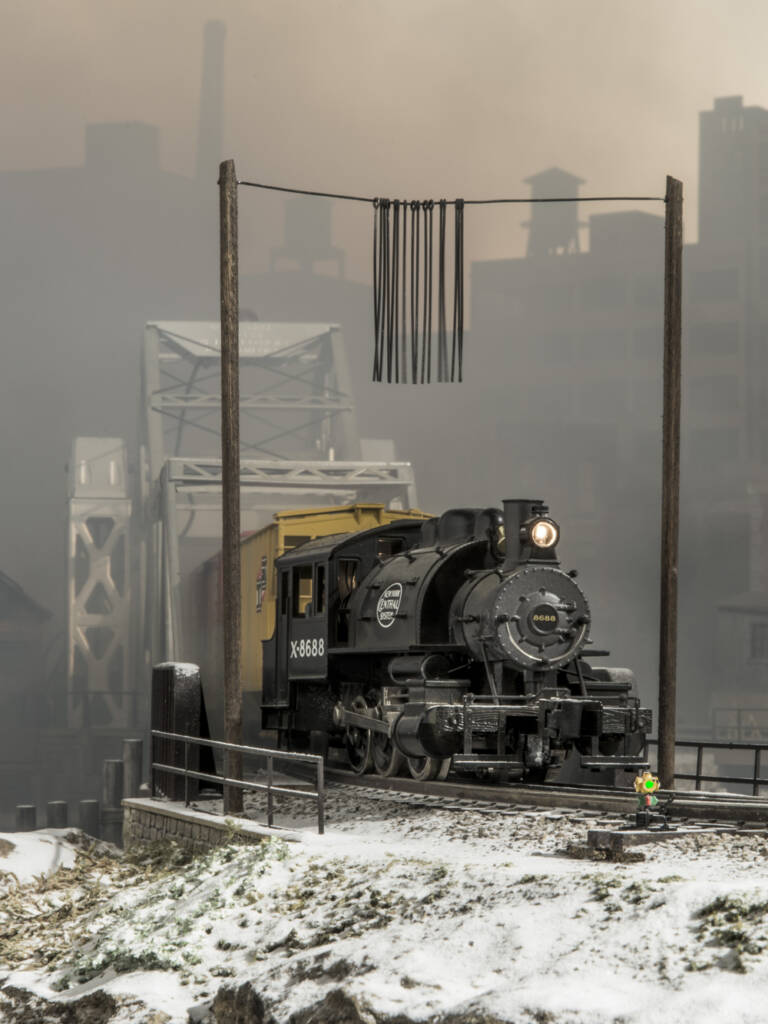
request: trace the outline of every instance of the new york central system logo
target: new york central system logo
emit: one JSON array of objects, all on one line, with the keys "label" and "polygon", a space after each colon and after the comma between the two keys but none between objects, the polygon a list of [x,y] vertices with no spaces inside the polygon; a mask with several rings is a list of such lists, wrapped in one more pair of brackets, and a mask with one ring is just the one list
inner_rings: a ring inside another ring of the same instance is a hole
[{"label": "new york central system logo", "polygon": [[383,628],[388,628],[392,626],[398,613],[401,602],[403,590],[403,586],[400,582],[396,582],[387,586],[387,587],[379,597],[376,608],[376,618],[379,625]]}]

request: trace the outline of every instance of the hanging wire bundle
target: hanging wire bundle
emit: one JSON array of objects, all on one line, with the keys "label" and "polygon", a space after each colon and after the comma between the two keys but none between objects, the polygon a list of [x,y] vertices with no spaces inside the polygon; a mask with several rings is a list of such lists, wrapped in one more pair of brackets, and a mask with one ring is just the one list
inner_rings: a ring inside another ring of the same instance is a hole
[{"label": "hanging wire bundle", "polygon": [[[374,348],[373,381],[429,383],[434,379],[439,382],[462,382],[464,319],[464,205],[648,201],[667,203],[667,198],[658,196],[585,196],[470,199],[409,201],[384,199],[271,185],[238,179],[237,185],[308,196],[313,196],[372,204],[374,209],[373,266],[374,316]],[[453,290],[451,344],[448,349],[447,311],[446,212],[448,205],[454,206],[453,245]],[[438,208],[437,272],[437,295],[434,294],[434,208]],[[437,331],[433,353],[433,313],[436,313]]]},{"label": "hanging wire bundle", "polygon": [[[448,343],[446,274],[447,200],[402,201],[377,198],[373,200],[374,214],[373,248],[374,342],[373,381],[429,383],[434,379],[439,382],[462,381],[464,308],[463,229],[464,202],[460,199],[453,201],[454,211],[453,303],[450,353]],[[435,244],[434,207],[438,208],[437,243],[437,295],[434,282]],[[437,332],[433,339],[433,323],[436,319]]]}]

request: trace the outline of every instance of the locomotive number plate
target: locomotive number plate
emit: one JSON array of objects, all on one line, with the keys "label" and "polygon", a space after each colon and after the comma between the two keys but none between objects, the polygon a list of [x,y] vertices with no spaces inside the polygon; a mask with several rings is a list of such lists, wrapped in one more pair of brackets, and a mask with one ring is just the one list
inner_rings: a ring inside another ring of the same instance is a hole
[{"label": "locomotive number plate", "polygon": [[309,638],[290,641],[290,658],[295,659],[323,657],[325,653],[325,642],[323,637],[318,638]]}]

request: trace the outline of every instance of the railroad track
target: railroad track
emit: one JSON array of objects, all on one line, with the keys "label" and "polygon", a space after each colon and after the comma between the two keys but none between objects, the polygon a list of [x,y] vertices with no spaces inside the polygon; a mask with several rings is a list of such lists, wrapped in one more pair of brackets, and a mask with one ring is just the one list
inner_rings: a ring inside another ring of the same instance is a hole
[{"label": "railroad track", "polygon": [[[606,815],[624,816],[635,812],[637,805],[636,792],[603,786],[511,783],[505,784],[486,784],[450,778],[442,782],[434,781],[424,782],[404,777],[389,778],[376,775],[358,775],[350,771],[327,766],[325,772],[326,783],[332,791],[340,787],[378,798],[450,809],[462,809],[488,813],[517,813],[523,810],[583,812],[585,816]],[[739,823],[755,829],[768,828],[768,799],[738,794],[660,790],[658,794],[662,805],[668,803],[673,821],[725,823]]]}]

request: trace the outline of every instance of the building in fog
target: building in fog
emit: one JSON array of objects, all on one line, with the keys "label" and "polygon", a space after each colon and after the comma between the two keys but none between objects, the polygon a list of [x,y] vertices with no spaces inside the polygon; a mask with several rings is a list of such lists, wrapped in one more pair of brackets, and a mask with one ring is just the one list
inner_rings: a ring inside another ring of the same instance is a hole
[{"label": "building in fog", "polygon": [[[624,607],[637,604],[625,575],[644,576],[636,585],[649,588],[646,602],[656,606],[658,585],[662,386],[664,219],[659,203],[642,211],[613,212],[595,204],[586,223],[579,221],[577,204],[532,204],[526,258],[477,262],[472,265],[472,324],[474,344],[490,351],[499,400],[506,403],[504,434],[531,439],[519,456],[534,477],[538,465],[564,454],[566,491],[585,557],[611,566],[600,582],[615,598],[605,610],[608,633],[620,637],[642,662],[650,643],[656,658],[658,630],[652,619],[627,623]],[[715,100],[713,110],[701,113],[699,242],[685,247],[683,297],[683,391],[681,473],[680,637],[679,665],[683,724],[705,726],[710,701],[701,702],[702,689],[722,704],[714,623],[726,595],[751,593],[749,489],[768,472],[768,110],[744,107],[740,96]],[[533,195],[578,195],[581,179],[555,168],[529,178]],[[768,659],[757,641],[746,640],[745,664]],[[637,548],[647,552],[644,566],[638,565]],[[687,720],[685,702],[699,710]],[[731,690],[730,703],[742,698]]]},{"label": "building in fog", "polygon": [[712,704],[712,718],[715,736],[719,740],[766,741],[768,737],[768,703],[765,698],[768,681],[768,482],[764,479],[748,485],[749,537],[749,570],[745,589],[739,592],[727,594],[719,601],[717,612],[716,665],[720,685],[715,687]]},{"label": "building in fog", "polygon": [[[688,306],[690,319],[689,346],[691,355],[710,362],[709,384],[694,380],[692,398],[700,408],[711,404],[712,390],[720,411],[730,413],[731,426],[712,433],[710,440],[726,458],[744,460],[757,468],[768,464],[768,252],[768,111],[758,107],[744,107],[741,96],[715,99],[713,110],[700,114],[700,170],[699,243],[691,253],[693,263]],[[698,434],[698,448],[706,447],[707,435]]]},{"label": "building in fog", "polygon": [[84,126],[84,160],[73,166],[0,170],[0,218],[4,240],[0,253],[0,305],[8,354],[7,386],[0,412],[0,427],[5,437],[24,438],[24,457],[6,459],[4,524],[9,542],[0,551],[3,567],[62,620],[66,607],[66,548],[65,467],[75,435],[123,436],[135,442],[142,325],[157,317],[208,319],[218,310],[218,191],[216,185],[222,118],[221,80],[225,26],[215,21],[205,28],[196,173],[191,177],[165,168],[159,127],[141,122],[97,123]]},{"label": "building in fog", "polygon": [[43,687],[46,669],[45,659],[50,639],[48,631],[50,612],[42,607],[27,594],[20,585],[4,573],[0,573],[0,828],[12,827],[11,808],[19,803],[35,800],[38,796],[36,772],[39,755],[40,727],[52,722],[54,710]]},{"label": "building in fog", "polygon": [[[66,638],[68,526],[65,467],[76,435],[125,436],[129,441],[133,460],[128,468],[134,483],[142,326],[154,316],[209,318],[218,310],[218,198],[216,180],[221,144],[221,83],[224,25],[216,22],[206,25],[196,168],[194,176],[175,173],[164,166],[160,133],[156,125],[136,122],[88,124],[84,131],[84,157],[77,165],[0,171],[0,214],[4,244],[0,250],[0,303],[7,354],[4,397],[0,407],[0,430],[16,443],[5,447],[2,567],[12,577],[23,580],[26,594],[50,609],[57,627],[44,685],[21,711],[11,677],[3,674],[0,699],[10,701],[14,714],[3,717],[11,735],[3,740],[5,764],[18,753],[14,793],[4,787],[0,796],[0,815],[18,802],[98,795],[98,774],[82,772],[86,757],[120,755],[119,737],[105,751],[68,727]],[[43,679],[28,623],[8,619],[3,649],[29,661],[25,681]]]}]

